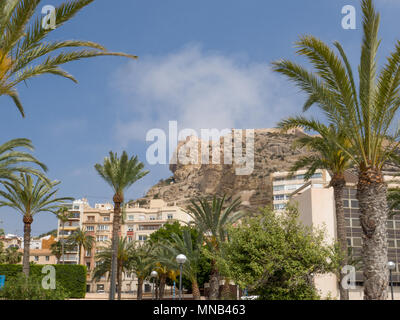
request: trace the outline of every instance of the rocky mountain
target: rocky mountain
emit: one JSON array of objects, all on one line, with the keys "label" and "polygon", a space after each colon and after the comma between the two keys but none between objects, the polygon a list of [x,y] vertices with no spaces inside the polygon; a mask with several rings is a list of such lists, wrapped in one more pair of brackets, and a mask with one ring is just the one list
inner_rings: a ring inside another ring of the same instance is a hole
[{"label": "rocky mountain", "polygon": [[[176,164],[171,164],[170,169],[173,175],[169,178],[161,181],[150,189],[141,201],[156,198],[162,199],[168,203],[174,203],[179,206],[185,207],[192,198],[225,194],[231,198],[241,197],[243,205],[254,208],[272,204],[272,186],[271,173],[278,171],[288,171],[295,161],[302,155],[309,154],[305,149],[293,149],[292,144],[298,136],[304,135],[303,131],[296,129],[287,134],[283,134],[274,129],[255,129],[254,134],[254,144],[246,142],[244,133],[241,141],[244,153],[247,146],[247,152],[251,154],[254,150],[254,169],[250,175],[237,175],[237,169],[244,166],[235,161],[231,164],[203,164],[193,161],[187,164],[179,158]],[[200,150],[205,141],[192,137],[178,143],[176,155],[188,155],[191,160],[201,158],[201,152],[192,154],[187,145],[196,146]],[[229,150],[224,141],[234,141],[235,135],[220,137],[220,155],[223,160],[224,147]],[[212,146],[208,143],[210,152]],[[211,163],[211,151],[209,158]]]}]

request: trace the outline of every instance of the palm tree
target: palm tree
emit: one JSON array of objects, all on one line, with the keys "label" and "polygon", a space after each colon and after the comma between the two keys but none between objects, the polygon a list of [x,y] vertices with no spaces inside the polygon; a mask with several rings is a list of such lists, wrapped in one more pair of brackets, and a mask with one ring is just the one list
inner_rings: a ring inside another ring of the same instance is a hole
[{"label": "palm tree", "polygon": [[386,299],[388,282],[387,255],[387,233],[386,229],[387,213],[387,189],[381,169],[387,160],[398,160],[398,156],[393,152],[399,147],[400,130],[390,134],[393,123],[400,104],[399,86],[400,82],[400,42],[398,41],[394,51],[388,58],[378,76],[377,71],[377,53],[380,43],[378,36],[380,16],[376,11],[372,0],[362,0],[363,24],[363,38],[359,71],[359,86],[356,86],[351,66],[342,46],[338,42],[334,43],[338,54],[322,41],[312,36],[303,36],[297,43],[298,53],[308,58],[316,71],[314,74],[301,66],[286,59],[272,63],[274,70],[283,74],[296,83],[308,95],[305,110],[316,103],[332,124],[346,134],[350,146],[343,146],[336,140],[337,145],[345,152],[358,167],[359,175],[357,189],[357,196],[360,208],[360,219],[363,232],[363,247],[364,299]]},{"label": "palm tree", "polygon": [[155,258],[153,252],[155,247],[146,242],[143,243],[137,243],[132,251],[130,262],[130,270],[135,273],[138,280],[137,291],[137,300],[142,300],[143,296],[143,286],[144,280],[148,277],[155,266]]},{"label": "palm tree", "polygon": [[167,254],[160,256],[161,261],[172,269],[177,268],[175,257],[180,254],[184,254],[187,258],[187,261],[183,267],[182,271],[184,276],[190,280],[192,284],[192,292],[194,300],[201,300],[200,292],[197,280],[197,275],[199,271],[199,267],[201,256],[201,250],[203,238],[201,233],[193,244],[191,233],[188,229],[184,229],[182,238],[176,234],[172,234],[172,241],[168,241],[160,244],[165,250]]},{"label": "palm tree", "polygon": [[[203,234],[210,249],[217,254],[219,251],[220,244],[226,240],[226,231],[227,227],[242,217],[243,213],[237,211],[241,203],[240,199],[236,199],[224,209],[225,199],[227,197],[217,198],[215,195],[211,203],[205,198],[198,198],[197,201],[191,200],[192,205],[188,206],[187,213],[192,217],[194,225]],[[211,264],[212,269],[210,277],[210,299],[214,300],[218,299],[219,291],[219,271],[215,259],[212,259]]]},{"label": "palm tree", "polygon": [[22,148],[32,151],[34,149],[32,144],[30,140],[22,138],[11,140],[1,145],[0,146],[0,182],[5,180],[10,181],[18,181],[18,175],[15,173],[28,173],[40,177],[44,180],[48,181],[44,174],[39,170],[36,169],[29,166],[21,165],[23,163],[31,163],[37,165],[45,171],[47,171],[47,167],[28,152],[15,150],[15,149]]},{"label": "palm tree", "polygon": [[7,263],[12,264],[17,264],[21,262],[23,254],[19,250],[17,247],[10,247],[6,249],[6,259]]},{"label": "palm tree", "polygon": [[[58,210],[57,215],[58,219],[61,221],[62,229],[61,227],[62,231],[63,236],[64,236],[64,230],[65,224],[71,216],[71,213],[69,212],[67,207],[63,207]],[[65,239],[63,238],[61,240],[60,238],[61,246],[61,256],[63,257],[62,262],[63,265],[65,261],[64,256]]]},{"label": "palm tree", "polygon": [[348,249],[346,231],[346,224],[343,205],[343,190],[346,184],[344,174],[351,164],[351,158],[334,142],[337,141],[344,146],[348,144],[346,135],[342,132],[339,132],[333,125],[327,126],[315,120],[310,120],[303,117],[295,117],[280,122],[278,126],[284,131],[294,128],[299,127],[319,133],[319,136],[305,136],[297,139],[294,144],[295,147],[305,147],[318,153],[313,155],[300,157],[291,168],[292,173],[304,168],[308,168],[304,180],[308,180],[313,176],[317,169],[324,169],[329,170],[332,174],[332,178],[330,184],[334,191],[337,231],[337,237],[341,252],[342,259],[339,268],[339,280],[340,296],[342,300],[349,300],[348,290],[344,289],[340,284],[344,276],[341,272],[342,267],[348,264]]},{"label": "palm tree", "polygon": [[29,262],[30,250],[31,226],[34,216],[41,212],[49,212],[54,213],[67,201],[73,200],[73,198],[65,197],[57,198],[56,195],[59,189],[53,189],[61,182],[57,181],[51,181],[48,183],[40,178],[33,179],[31,175],[20,173],[20,180],[10,182],[6,181],[2,183],[7,191],[0,190],[0,196],[4,198],[4,200],[0,200],[0,206],[7,206],[12,208],[23,215],[24,231],[23,268],[24,273],[28,278],[30,266]]},{"label": "palm tree", "polygon": [[62,241],[60,240],[61,241],[57,241],[51,244],[50,249],[51,249],[51,253],[56,257],[57,261],[57,263],[60,263],[60,260],[63,255],[64,255],[64,250]]},{"label": "palm tree", "polygon": [[121,205],[124,201],[124,192],[133,184],[138,180],[145,176],[150,171],[143,171],[144,165],[138,160],[137,156],[129,158],[126,152],[124,150],[120,158],[118,158],[117,154],[110,151],[109,156],[104,159],[103,164],[96,164],[95,168],[98,173],[112,188],[114,192],[113,200],[114,204],[113,229],[112,234],[112,244],[113,252],[111,274],[111,286],[109,298],[110,300],[114,300],[115,296],[115,288],[117,272],[117,251],[120,228],[121,220]]},{"label": "palm tree", "polygon": [[[74,77],[62,69],[60,65],[77,60],[99,56],[122,56],[132,58],[138,57],[122,53],[109,52],[101,45],[96,42],[76,40],[54,41],[44,41],[53,30],[52,28],[42,28],[42,16],[35,17],[41,0],[1,0],[0,6],[0,95],[6,95],[12,98],[20,113],[24,116],[24,110],[16,89],[18,84],[34,77],[44,74],[51,74],[61,76],[76,82]],[[79,11],[95,0],[76,0],[63,2],[55,9],[57,29],[74,17]],[[84,48],[79,50],[76,48]]]},{"label": "palm tree", "polygon": [[82,248],[85,250],[91,250],[94,244],[95,240],[95,238],[87,232],[80,228],[78,228],[69,236],[67,240],[68,244],[72,247],[73,246],[78,247],[78,264],[81,264],[81,256]]},{"label": "palm tree", "polygon": [[[126,237],[119,239],[118,248],[118,262],[117,266],[118,274],[118,300],[121,300],[122,284],[122,274],[130,270],[130,261],[134,247],[134,242],[128,242]],[[112,243],[109,243],[109,246],[100,249],[100,250],[96,255],[96,260],[98,263],[97,267],[95,268],[93,278],[96,280],[100,279],[103,276],[111,271],[112,249]]]}]

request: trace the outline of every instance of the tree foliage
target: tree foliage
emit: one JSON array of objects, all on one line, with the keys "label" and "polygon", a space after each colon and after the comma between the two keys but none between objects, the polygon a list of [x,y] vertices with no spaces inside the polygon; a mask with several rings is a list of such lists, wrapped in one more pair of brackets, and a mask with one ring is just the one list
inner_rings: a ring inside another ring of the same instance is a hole
[{"label": "tree foliage", "polygon": [[324,232],[320,230],[312,230],[299,224],[297,209],[289,207],[286,212],[278,215],[269,209],[263,209],[258,216],[244,219],[240,225],[229,229],[229,242],[225,244],[225,263],[231,277],[243,288],[247,288],[250,292],[259,295],[261,299],[272,300],[287,300],[318,299],[318,293],[312,281],[314,275],[336,271],[338,258],[334,245],[330,246],[324,243]]}]

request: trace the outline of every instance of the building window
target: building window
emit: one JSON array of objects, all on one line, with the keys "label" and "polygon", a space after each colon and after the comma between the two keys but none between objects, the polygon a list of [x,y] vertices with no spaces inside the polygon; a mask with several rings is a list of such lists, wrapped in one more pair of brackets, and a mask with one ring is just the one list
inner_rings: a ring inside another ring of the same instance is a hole
[{"label": "building window", "polygon": [[105,216],[103,220],[106,222],[109,222],[110,221],[110,217],[109,216]]},{"label": "building window", "polygon": [[129,221],[133,221],[134,219],[134,215],[129,215],[128,218]]},{"label": "building window", "polygon": [[46,261],[49,261],[50,259],[49,255],[48,257],[47,255],[45,258]]},{"label": "building window", "polygon": [[87,219],[87,221],[95,221],[95,217],[93,216],[88,216]]},{"label": "building window", "polygon": [[94,226],[86,226],[86,231],[94,231]]},{"label": "building window", "polygon": [[109,225],[99,225],[98,227],[98,231],[105,231],[109,230]]},{"label": "building window", "polygon": [[169,220],[173,219],[173,214],[168,214],[167,219]]},{"label": "building window", "polygon": [[274,207],[275,210],[281,210],[285,209],[286,205],[284,204],[275,204]]},{"label": "building window", "polygon": [[90,270],[90,266],[91,266],[90,262],[86,262],[87,269]]},{"label": "building window", "polygon": [[156,220],[156,217],[154,216],[150,216],[150,220]]},{"label": "building window", "polygon": [[34,257],[35,261],[39,261],[39,256],[36,256]]},{"label": "building window", "polygon": [[139,235],[138,237],[139,241],[146,241],[147,240],[147,236],[145,235]]},{"label": "building window", "polygon": [[284,195],[275,195],[274,198],[275,201],[281,201],[286,200],[286,196]]},{"label": "building window", "polygon": [[96,239],[99,243],[100,242],[107,241],[108,240],[108,236],[106,235],[99,235],[101,236],[97,236]]},{"label": "building window", "polygon": [[277,185],[279,186],[274,186],[273,189],[273,191],[281,191],[285,190],[285,186],[283,185]]}]

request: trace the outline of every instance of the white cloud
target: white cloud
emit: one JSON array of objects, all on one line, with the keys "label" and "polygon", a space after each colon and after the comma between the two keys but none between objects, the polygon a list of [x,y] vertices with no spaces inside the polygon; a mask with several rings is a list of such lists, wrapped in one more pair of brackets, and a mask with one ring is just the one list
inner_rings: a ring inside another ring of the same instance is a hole
[{"label": "white cloud", "polygon": [[188,45],[180,50],[162,57],[142,57],[137,61],[129,63],[124,69],[117,72],[114,83],[123,104],[122,113],[117,128],[117,138],[125,144],[133,140],[144,141],[147,131],[153,128],[167,129],[169,120],[177,120],[179,129],[190,128],[197,130],[204,128],[264,128],[274,126],[279,119],[300,111],[302,99],[296,94],[296,90],[281,76],[272,72],[267,62],[249,62],[242,58],[235,56],[228,56],[215,52],[206,52],[198,45]]}]

